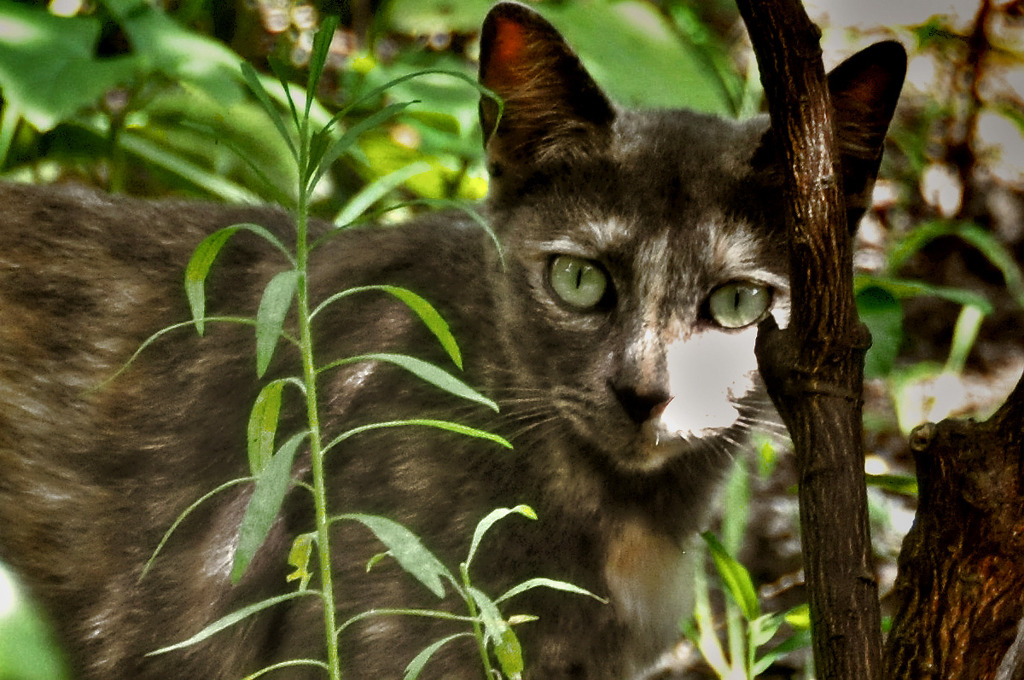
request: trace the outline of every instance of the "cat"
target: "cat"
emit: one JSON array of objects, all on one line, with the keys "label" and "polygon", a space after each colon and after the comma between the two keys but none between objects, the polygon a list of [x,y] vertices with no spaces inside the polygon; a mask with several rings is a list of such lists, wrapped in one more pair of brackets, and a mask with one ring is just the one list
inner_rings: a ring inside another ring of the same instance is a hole
[{"label": "cat", "polygon": [[[510,602],[509,611],[540,617],[517,626],[529,678],[616,679],[638,676],[672,645],[688,609],[687,545],[706,519],[719,482],[753,429],[776,422],[757,373],[753,349],[758,323],[770,316],[785,326],[789,306],[780,177],[765,116],[738,123],[684,110],[632,111],[612,105],[556,30],[530,7],[503,1],[492,8],[482,28],[480,81],[504,99],[504,113],[483,97],[480,114],[491,181],[485,215],[501,241],[501,254],[473,221],[449,213],[432,214],[395,228],[354,228],[326,241],[310,261],[314,303],[339,290],[366,284],[403,285],[430,300],[448,321],[465,357],[464,380],[500,404],[500,414],[451,397],[386,363],[367,361],[324,373],[320,385],[322,427],[330,433],[381,420],[437,416],[507,436],[515,449],[441,430],[398,428],[364,433],[339,445],[327,458],[331,510],[376,513],[403,522],[452,567],[465,557],[475,523],[495,507],[530,504],[539,520],[508,518],[489,533],[473,566],[475,583],[493,596],[532,576],[562,579],[609,601],[537,588]],[[235,223],[255,223],[289,239],[290,219],[278,209],[110,197],[84,188],[2,185],[0,191],[0,559],[16,571],[53,620],[77,678],[237,678],[288,658],[323,658],[322,615],[313,597],[288,601],[183,650],[147,657],[249,603],[288,591],[286,558],[294,537],[313,528],[308,495],[294,489],[240,584],[230,585],[231,559],[251,486],[235,486],[203,504],[180,525],[143,579],[142,570],[166,530],[189,505],[224,481],[247,475],[245,424],[261,383],[254,374],[252,328],[213,323],[202,338],[185,328],[150,345],[124,373],[108,381],[150,334],[190,317],[180,280],[193,247],[212,230]],[[882,43],[853,56],[830,75],[852,225],[866,206],[905,70],[905,54],[896,43]],[[409,308],[384,294],[364,293],[334,304],[317,317],[315,348],[323,361],[370,352],[403,352],[444,365],[450,361]],[[387,558],[365,570],[382,546],[359,524],[340,523],[333,534],[339,620],[375,607],[438,607],[436,599]],[[421,648],[465,627],[416,617],[375,617],[354,625],[340,637],[345,678],[397,678]],[[208,314],[253,314],[267,280],[285,266],[276,250],[246,232],[238,232],[222,253],[208,281]],[[423,677],[480,678],[479,653],[470,640],[445,645],[425,668]],[[296,374],[297,356],[282,345],[269,376]],[[297,400],[287,401],[280,432],[301,430]],[[321,668],[292,667],[270,677],[323,677]],[[309,474],[300,453],[294,475]]]}]

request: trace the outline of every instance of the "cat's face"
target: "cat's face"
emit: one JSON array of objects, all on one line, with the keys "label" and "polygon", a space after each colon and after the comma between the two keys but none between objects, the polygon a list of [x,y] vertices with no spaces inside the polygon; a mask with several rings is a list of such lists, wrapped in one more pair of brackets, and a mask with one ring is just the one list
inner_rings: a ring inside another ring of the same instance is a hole
[{"label": "cat's face", "polygon": [[788,292],[776,188],[750,169],[750,158],[763,131],[762,123],[739,127],[695,115],[622,114],[617,118],[608,148],[517,188],[515,198],[494,201],[508,263],[499,319],[507,334],[508,350],[516,359],[515,382],[537,389],[560,424],[623,467],[654,470],[695,444],[715,446],[715,436],[730,450],[742,439],[738,430],[756,420],[766,402],[760,391],[753,346],[758,323],[772,313],[783,326],[788,316]]},{"label": "cat's face", "polygon": [[[511,366],[503,367],[513,388],[503,401],[522,431],[545,437],[570,436],[623,470],[652,471],[695,452],[721,454],[735,450],[751,425],[768,422],[764,415],[768,402],[758,376],[754,348],[758,324],[771,315],[781,327],[788,321],[787,261],[779,174],[765,146],[766,119],[735,123],[684,111],[632,112],[618,110],[609,103],[553,29],[528,8],[504,3],[492,10],[482,37],[481,80],[504,97],[505,111],[496,125],[496,110],[485,100],[482,110],[492,174],[491,212],[505,249],[506,268],[498,274],[496,318]],[[863,193],[877,167],[877,161],[866,178],[849,183]]]}]

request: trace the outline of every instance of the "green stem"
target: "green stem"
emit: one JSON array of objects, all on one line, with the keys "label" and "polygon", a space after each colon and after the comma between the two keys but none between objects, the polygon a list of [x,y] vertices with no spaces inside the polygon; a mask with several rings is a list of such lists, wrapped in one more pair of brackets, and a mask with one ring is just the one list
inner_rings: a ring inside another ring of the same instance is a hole
[{"label": "green stem", "polygon": [[296,218],[297,238],[297,268],[300,273],[297,302],[308,423],[310,432],[310,444],[317,541],[322,596],[328,671],[331,680],[341,680],[341,669],[333,584],[330,542],[330,523],[328,514],[324,463],[325,453],[322,442],[318,408],[317,372],[313,354],[312,327],[309,300],[308,269],[308,193],[301,190]]}]

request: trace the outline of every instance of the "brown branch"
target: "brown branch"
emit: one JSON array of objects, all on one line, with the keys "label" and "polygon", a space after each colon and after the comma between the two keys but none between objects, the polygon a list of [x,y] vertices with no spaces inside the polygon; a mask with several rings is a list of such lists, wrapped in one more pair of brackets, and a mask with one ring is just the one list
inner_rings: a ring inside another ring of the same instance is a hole
[{"label": "brown branch", "polygon": [[763,326],[758,339],[758,361],[770,394],[790,431],[796,451],[799,480],[802,543],[812,622],[813,648],[818,676],[824,680],[877,680],[881,677],[880,624],[876,582],[871,562],[861,442],[861,400],[863,357],[870,339],[857,319],[852,291],[852,255],[830,99],[819,46],[820,33],[797,0],[738,0],[739,9],[750,34],[765,90],[778,154],[786,173],[793,313],[788,330]]}]

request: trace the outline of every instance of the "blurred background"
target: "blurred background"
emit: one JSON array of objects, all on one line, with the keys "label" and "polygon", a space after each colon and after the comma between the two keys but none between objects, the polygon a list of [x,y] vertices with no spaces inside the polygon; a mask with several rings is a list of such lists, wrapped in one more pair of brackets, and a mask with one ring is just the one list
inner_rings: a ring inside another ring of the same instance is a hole
[{"label": "blurred background", "polygon": [[[449,74],[417,76],[367,98],[379,85],[426,68],[475,75],[480,23],[492,0],[353,0],[349,2],[274,0],[0,0],[0,180],[44,183],[73,181],[127,194],[289,204],[294,199],[291,160],[285,144],[239,76],[243,59],[256,66],[268,90],[283,106],[287,100],[270,64],[301,91],[314,33],[325,13],[342,15],[313,111],[320,124],[339,112],[338,129],[346,130],[397,102],[418,102],[366,131],[353,151],[339,158],[319,188],[314,211],[324,218],[347,222],[355,195],[365,210],[405,205],[382,213],[384,222],[407,218],[411,199],[480,201],[487,191],[477,114],[478,90]],[[804,5],[821,28],[827,68],[874,40],[897,39],[911,53],[909,79],[889,140],[873,208],[858,231],[856,288],[860,312],[875,338],[866,365],[865,437],[875,546],[884,596],[895,574],[895,557],[914,514],[916,489],[907,436],[915,425],[948,417],[986,417],[1002,403],[1024,369],[1024,277],[1020,266],[1024,232],[1024,1],[966,0],[808,0]],[[620,104],[643,107],[688,107],[735,118],[756,115],[763,107],[760,83],[742,23],[730,0],[546,0],[531,3],[563,32],[597,80]],[[757,645],[764,662],[739,674],[733,663],[735,615],[713,570],[707,578],[709,630],[723,640],[720,656],[692,623],[681,627],[690,639],[666,665],[689,666],[710,677],[811,677],[799,608],[802,597],[794,481],[784,444],[764,439],[755,460],[739,468],[717,531],[748,572],[766,613],[789,613],[785,624]],[[55,680],[64,676],[43,622],[22,597],[13,576],[0,571],[0,680]]]}]

